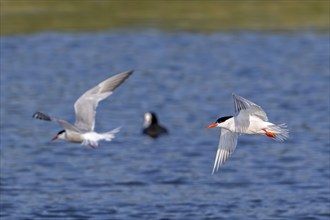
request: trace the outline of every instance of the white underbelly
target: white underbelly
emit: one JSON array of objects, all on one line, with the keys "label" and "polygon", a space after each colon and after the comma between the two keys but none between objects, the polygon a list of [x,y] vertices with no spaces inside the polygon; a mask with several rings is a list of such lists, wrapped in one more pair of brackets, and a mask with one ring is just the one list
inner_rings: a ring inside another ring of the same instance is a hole
[{"label": "white underbelly", "polygon": [[248,134],[265,134],[265,131],[263,129],[267,128],[268,126],[272,124],[273,123],[267,122],[266,122],[257,117],[250,117],[250,122],[247,127],[243,128],[241,132],[239,133]]}]

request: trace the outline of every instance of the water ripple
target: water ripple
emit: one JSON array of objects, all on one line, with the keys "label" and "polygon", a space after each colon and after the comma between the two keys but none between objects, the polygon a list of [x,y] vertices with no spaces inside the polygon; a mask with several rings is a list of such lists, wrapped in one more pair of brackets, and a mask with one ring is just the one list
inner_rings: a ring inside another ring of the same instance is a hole
[{"label": "water ripple", "polygon": [[[22,36],[1,37],[1,126],[0,219],[223,219],[329,219],[329,181],[330,175],[329,152],[329,39],[327,34],[301,33],[223,33],[205,34],[183,33],[166,33],[151,30],[147,31],[116,31],[107,33],[73,34],[46,33]],[[122,125],[122,129],[113,142],[101,142],[99,148],[93,149],[77,144],[49,141],[61,128],[56,124],[35,120],[30,116],[36,111],[44,111],[72,122],[74,118],[73,103],[85,90],[111,75],[134,68],[135,72],[110,98],[99,105],[96,120],[96,130],[102,132]],[[219,129],[206,129],[207,125],[223,115],[233,114],[232,91],[250,99],[263,107],[271,121],[288,124],[291,138],[287,142],[279,143],[265,137],[240,135],[237,148],[226,164],[215,175],[211,175],[215,155],[219,139]],[[161,121],[171,133],[155,140],[141,135],[144,112],[151,110],[157,112]]]}]

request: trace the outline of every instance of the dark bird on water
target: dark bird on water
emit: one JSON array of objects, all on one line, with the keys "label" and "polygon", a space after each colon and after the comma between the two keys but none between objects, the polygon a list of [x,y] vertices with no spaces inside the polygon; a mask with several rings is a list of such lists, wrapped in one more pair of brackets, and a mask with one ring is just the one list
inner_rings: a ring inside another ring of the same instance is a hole
[{"label": "dark bird on water", "polygon": [[156,114],[153,112],[146,112],[144,116],[144,125],[143,134],[147,135],[153,138],[157,138],[159,136],[163,134],[168,134],[168,133],[167,129],[158,123],[158,120]]}]

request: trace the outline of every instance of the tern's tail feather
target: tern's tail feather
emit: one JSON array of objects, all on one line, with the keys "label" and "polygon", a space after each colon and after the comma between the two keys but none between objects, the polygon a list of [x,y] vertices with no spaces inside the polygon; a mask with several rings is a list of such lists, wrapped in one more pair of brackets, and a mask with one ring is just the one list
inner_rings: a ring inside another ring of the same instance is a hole
[{"label": "tern's tail feather", "polygon": [[115,134],[119,132],[120,131],[120,127],[116,128],[108,132],[100,134],[104,137],[102,139],[106,141],[111,141],[114,137],[115,139]]},{"label": "tern's tail feather", "polygon": [[82,143],[83,145],[87,145],[92,147],[96,147],[98,146],[98,142],[103,140],[108,141],[110,141],[115,138],[115,134],[119,132],[120,128],[119,126],[118,128],[117,128],[105,133],[101,133],[91,132],[83,134],[83,141]]},{"label": "tern's tail feather", "polygon": [[289,138],[289,131],[286,124],[281,124],[279,125],[270,125],[267,130],[275,134],[275,138],[274,139],[278,141],[283,141]]}]

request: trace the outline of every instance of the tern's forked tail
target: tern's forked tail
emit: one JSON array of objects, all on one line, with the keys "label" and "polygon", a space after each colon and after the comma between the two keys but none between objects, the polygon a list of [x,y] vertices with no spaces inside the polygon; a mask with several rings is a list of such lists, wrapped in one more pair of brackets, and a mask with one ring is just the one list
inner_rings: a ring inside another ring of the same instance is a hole
[{"label": "tern's forked tail", "polygon": [[116,132],[117,134],[120,130],[120,127],[116,128],[108,132],[100,134],[104,137],[100,140],[111,141],[113,139],[114,139]]},{"label": "tern's forked tail", "polygon": [[83,136],[84,140],[83,140],[82,144],[85,145],[89,146],[94,147],[98,146],[98,142],[103,140],[106,141],[110,141],[115,138],[115,134],[119,132],[120,131],[120,127],[119,127],[105,133],[99,133],[93,132],[85,133]]},{"label": "tern's forked tail", "polygon": [[272,139],[274,139],[278,141],[283,141],[289,138],[289,131],[286,124],[281,124],[279,125],[269,125],[267,129],[267,131],[272,133],[276,136]]}]

